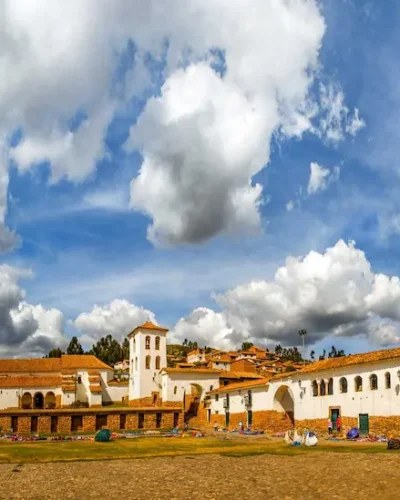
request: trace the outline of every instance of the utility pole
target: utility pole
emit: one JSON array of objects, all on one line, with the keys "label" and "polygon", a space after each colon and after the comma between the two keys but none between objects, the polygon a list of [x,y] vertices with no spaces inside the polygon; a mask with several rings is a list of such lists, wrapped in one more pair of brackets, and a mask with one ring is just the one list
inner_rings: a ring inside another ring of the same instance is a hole
[{"label": "utility pole", "polygon": [[305,365],[305,337],[307,333],[308,332],[304,329],[303,329],[298,332],[302,339],[303,349],[303,365]]}]

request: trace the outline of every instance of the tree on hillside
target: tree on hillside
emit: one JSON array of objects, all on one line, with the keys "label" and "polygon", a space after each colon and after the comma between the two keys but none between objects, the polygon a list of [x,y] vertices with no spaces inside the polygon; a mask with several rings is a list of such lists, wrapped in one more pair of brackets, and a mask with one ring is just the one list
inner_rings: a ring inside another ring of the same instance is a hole
[{"label": "tree on hillside", "polygon": [[282,352],[282,348],[280,344],[278,344],[275,348],[275,354],[278,356],[280,356]]},{"label": "tree on hillside", "polygon": [[84,354],[84,353],[83,349],[76,336],[73,336],[68,346],[67,350],[67,354],[72,355],[80,355]]},{"label": "tree on hillside", "polygon": [[333,347],[332,345],[331,350],[328,355],[330,357],[328,358],[336,357],[340,357],[345,356],[345,352],[343,349],[337,350],[334,345]]},{"label": "tree on hillside", "polygon": [[255,345],[251,342],[246,341],[242,343],[242,348],[241,346],[242,351],[246,351],[250,349],[250,348],[254,346]]},{"label": "tree on hillside", "polygon": [[125,338],[122,344],[122,353],[123,359],[129,359],[129,342],[128,338]]},{"label": "tree on hillside", "polygon": [[324,360],[326,356],[326,351],[324,348],[323,353],[323,354],[319,356],[319,360]]},{"label": "tree on hillside", "polygon": [[310,353],[310,357],[313,362],[315,358],[315,352],[313,349]]},{"label": "tree on hillside", "polygon": [[105,363],[111,366],[118,362],[122,360],[124,356],[123,346],[109,334],[105,337],[102,337],[92,348],[90,352],[92,354]]},{"label": "tree on hillside", "polygon": [[52,348],[54,349],[50,350],[49,354],[44,357],[48,358],[61,358],[62,355],[65,354],[60,348]]}]

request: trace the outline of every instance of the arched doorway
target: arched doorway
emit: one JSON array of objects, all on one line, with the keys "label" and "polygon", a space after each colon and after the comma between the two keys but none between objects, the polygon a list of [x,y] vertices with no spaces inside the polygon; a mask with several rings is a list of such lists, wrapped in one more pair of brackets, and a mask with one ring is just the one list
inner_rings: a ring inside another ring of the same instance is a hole
[{"label": "arched doorway", "polygon": [[203,388],[198,384],[190,384],[191,388],[190,395],[185,393],[185,405],[186,417],[189,418],[197,416],[203,390]]},{"label": "arched doorway", "polygon": [[22,409],[32,409],[32,403],[33,401],[32,396],[30,392],[26,392],[22,395],[21,402]]},{"label": "arched doorway", "polygon": [[287,385],[283,385],[276,391],[273,402],[274,409],[278,412],[285,413],[290,420],[293,425],[294,423],[294,399],[293,394],[291,390]]},{"label": "arched doorway", "polygon": [[56,406],[56,398],[54,393],[52,392],[48,392],[45,397],[45,408],[48,409],[54,409]]},{"label": "arched doorway", "polygon": [[44,407],[44,397],[42,393],[40,392],[36,393],[35,393],[33,400],[35,410],[36,409],[43,409]]}]

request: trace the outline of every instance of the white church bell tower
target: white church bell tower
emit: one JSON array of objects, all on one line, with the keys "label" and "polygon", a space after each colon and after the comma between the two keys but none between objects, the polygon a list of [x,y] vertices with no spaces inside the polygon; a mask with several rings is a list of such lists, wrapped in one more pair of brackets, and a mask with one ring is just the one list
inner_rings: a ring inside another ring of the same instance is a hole
[{"label": "white church bell tower", "polygon": [[129,341],[130,363],[129,392],[129,400],[132,400],[151,396],[153,392],[161,392],[161,370],[167,366],[166,349],[166,336],[168,329],[161,327],[150,322],[147,322],[142,325],[134,329],[128,336]]}]

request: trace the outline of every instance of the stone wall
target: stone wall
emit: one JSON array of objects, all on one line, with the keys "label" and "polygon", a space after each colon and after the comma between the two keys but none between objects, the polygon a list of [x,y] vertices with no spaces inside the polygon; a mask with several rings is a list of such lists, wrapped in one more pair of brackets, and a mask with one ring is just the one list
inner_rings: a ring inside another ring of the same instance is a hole
[{"label": "stone wall", "polygon": [[[89,412],[65,411],[61,414],[54,412],[46,414],[23,412],[19,412],[14,414],[0,415],[0,426],[3,432],[8,432],[12,425],[12,416],[18,417],[18,428],[16,431],[20,434],[31,434],[32,417],[37,418],[37,433],[51,433],[51,428],[52,416],[57,417],[57,433],[64,434],[71,434],[72,416],[82,416],[82,426],[78,428],[78,432],[95,432],[96,428],[97,416],[101,416],[105,424],[98,424],[113,431],[121,431],[121,421],[125,420],[125,425],[123,430],[135,430],[139,429],[139,421],[142,429],[171,428],[177,423],[179,427],[183,427],[183,413],[181,409],[177,408],[156,408],[153,410],[146,409],[134,411],[127,407],[126,410],[116,411]],[[122,419],[120,415],[125,415]]]}]

